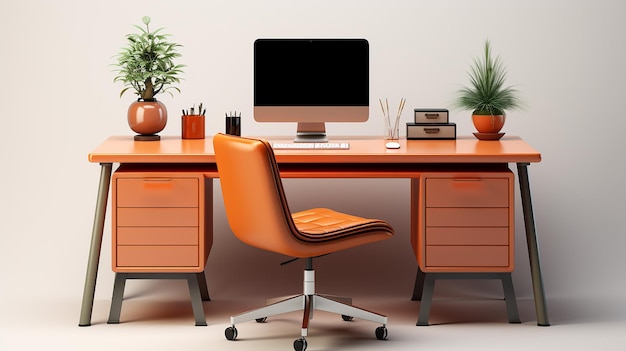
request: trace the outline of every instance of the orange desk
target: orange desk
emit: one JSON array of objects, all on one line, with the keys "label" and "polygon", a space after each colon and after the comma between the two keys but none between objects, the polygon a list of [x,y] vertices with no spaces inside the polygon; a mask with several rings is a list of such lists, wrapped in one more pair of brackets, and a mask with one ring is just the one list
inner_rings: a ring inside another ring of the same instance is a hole
[{"label": "orange desk", "polygon": [[[516,164],[523,210],[535,304],[538,325],[545,326],[549,325],[542,279],[527,167],[532,163],[541,162],[541,154],[520,138],[513,136],[506,136],[499,141],[480,141],[472,136],[462,136],[454,140],[401,140],[401,149],[387,150],[381,137],[358,137],[336,138],[330,141],[346,141],[350,143],[350,150],[275,150],[276,158],[284,178],[418,178],[424,171],[462,165],[479,167],[485,164]],[[95,213],[79,325],[84,326],[90,325],[97,275],[113,163],[151,165],[192,164],[201,166],[205,175],[212,178],[218,178],[211,138],[184,140],[176,136],[163,136],[159,142],[135,142],[132,136],[113,136],[106,140],[89,154],[89,161],[102,165]],[[290,142],[284,138],[266,137],[273,142]]]}]

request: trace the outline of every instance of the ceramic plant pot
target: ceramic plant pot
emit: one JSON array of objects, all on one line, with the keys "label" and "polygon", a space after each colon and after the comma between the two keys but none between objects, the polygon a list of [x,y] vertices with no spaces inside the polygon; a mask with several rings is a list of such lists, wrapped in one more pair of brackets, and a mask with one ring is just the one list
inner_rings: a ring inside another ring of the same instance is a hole
[{"label": "ceramic plant pot", "polygon": [[472,114],[472,121],[477,131],[478,132],[473,134],[479,139],[484,140],[498,140],[505,134],[499,132],[503,128],[505,121],[505,115],[480,115]]},{"label": "ceramic plant pot", "polygon": [[165,128],[167,121],[167,110],[164,104],[156,100],[144,100],[139,99],[129,106],[127,115],[129,127],[139,135],[135,135],[135,140],[149,141],[150,140],[159,140],[160,136],[156,134]]}]

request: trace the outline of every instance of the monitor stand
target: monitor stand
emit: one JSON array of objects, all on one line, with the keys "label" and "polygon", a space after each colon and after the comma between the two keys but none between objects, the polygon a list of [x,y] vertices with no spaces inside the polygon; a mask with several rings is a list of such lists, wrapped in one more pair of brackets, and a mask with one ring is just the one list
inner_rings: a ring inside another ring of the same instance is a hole
[{"label": "monitor stand", "polygon": [[324,143],[328,142],[325,130],[325,122],[297,122],[297,133],[294,142],[299,143]]}]

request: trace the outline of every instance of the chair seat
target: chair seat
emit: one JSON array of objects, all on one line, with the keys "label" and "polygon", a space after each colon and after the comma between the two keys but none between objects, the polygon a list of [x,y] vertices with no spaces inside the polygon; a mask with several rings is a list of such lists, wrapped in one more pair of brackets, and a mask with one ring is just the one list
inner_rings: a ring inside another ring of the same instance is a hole
[{"label": "chair seat", "polygon": [[309,242],[318,242],[329,241],[353,236],[357,236],[379,231],[387,231],[392,232],[391,226],[382,220],[364,218],[339,212],[326,208],[316,208],[291,214],[301,237],[300,239]]}]

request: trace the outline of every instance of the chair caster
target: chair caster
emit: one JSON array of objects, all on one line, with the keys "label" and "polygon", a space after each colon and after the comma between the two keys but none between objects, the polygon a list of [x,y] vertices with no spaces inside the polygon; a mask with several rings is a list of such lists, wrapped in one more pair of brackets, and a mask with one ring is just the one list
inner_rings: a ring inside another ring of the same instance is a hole
[{"label": "chair caster", "polygon": [[262,323],[266,322],[267,318],[268,317],[261,317],[263,318],[258,318],[254,320],[258,323]]},{"label": "chair caster", "polygon": [[307,347],[307,343],[306,339],[302,338],[298,339],[296,339],[293,344],[294,348],[295,351],[305,351]]},{"label": "chair caster", "polygon": [[231,341],[236,339],[238,334],[237,329],[233,326],[232,326],[225,329],[225,335],[226,339],[231,340]]},{"label": "chair caster", "polygon": [[342,319],[345,321],[352,321],[354,317],[345,315],[342,315]]},{"label": "chair caster", "polygon": [[384,326],[380,326],[382,327],[377,327],[375,331],[376,338],[379,340],[386,340],[388,335],[388,332],[386,327]]}]

